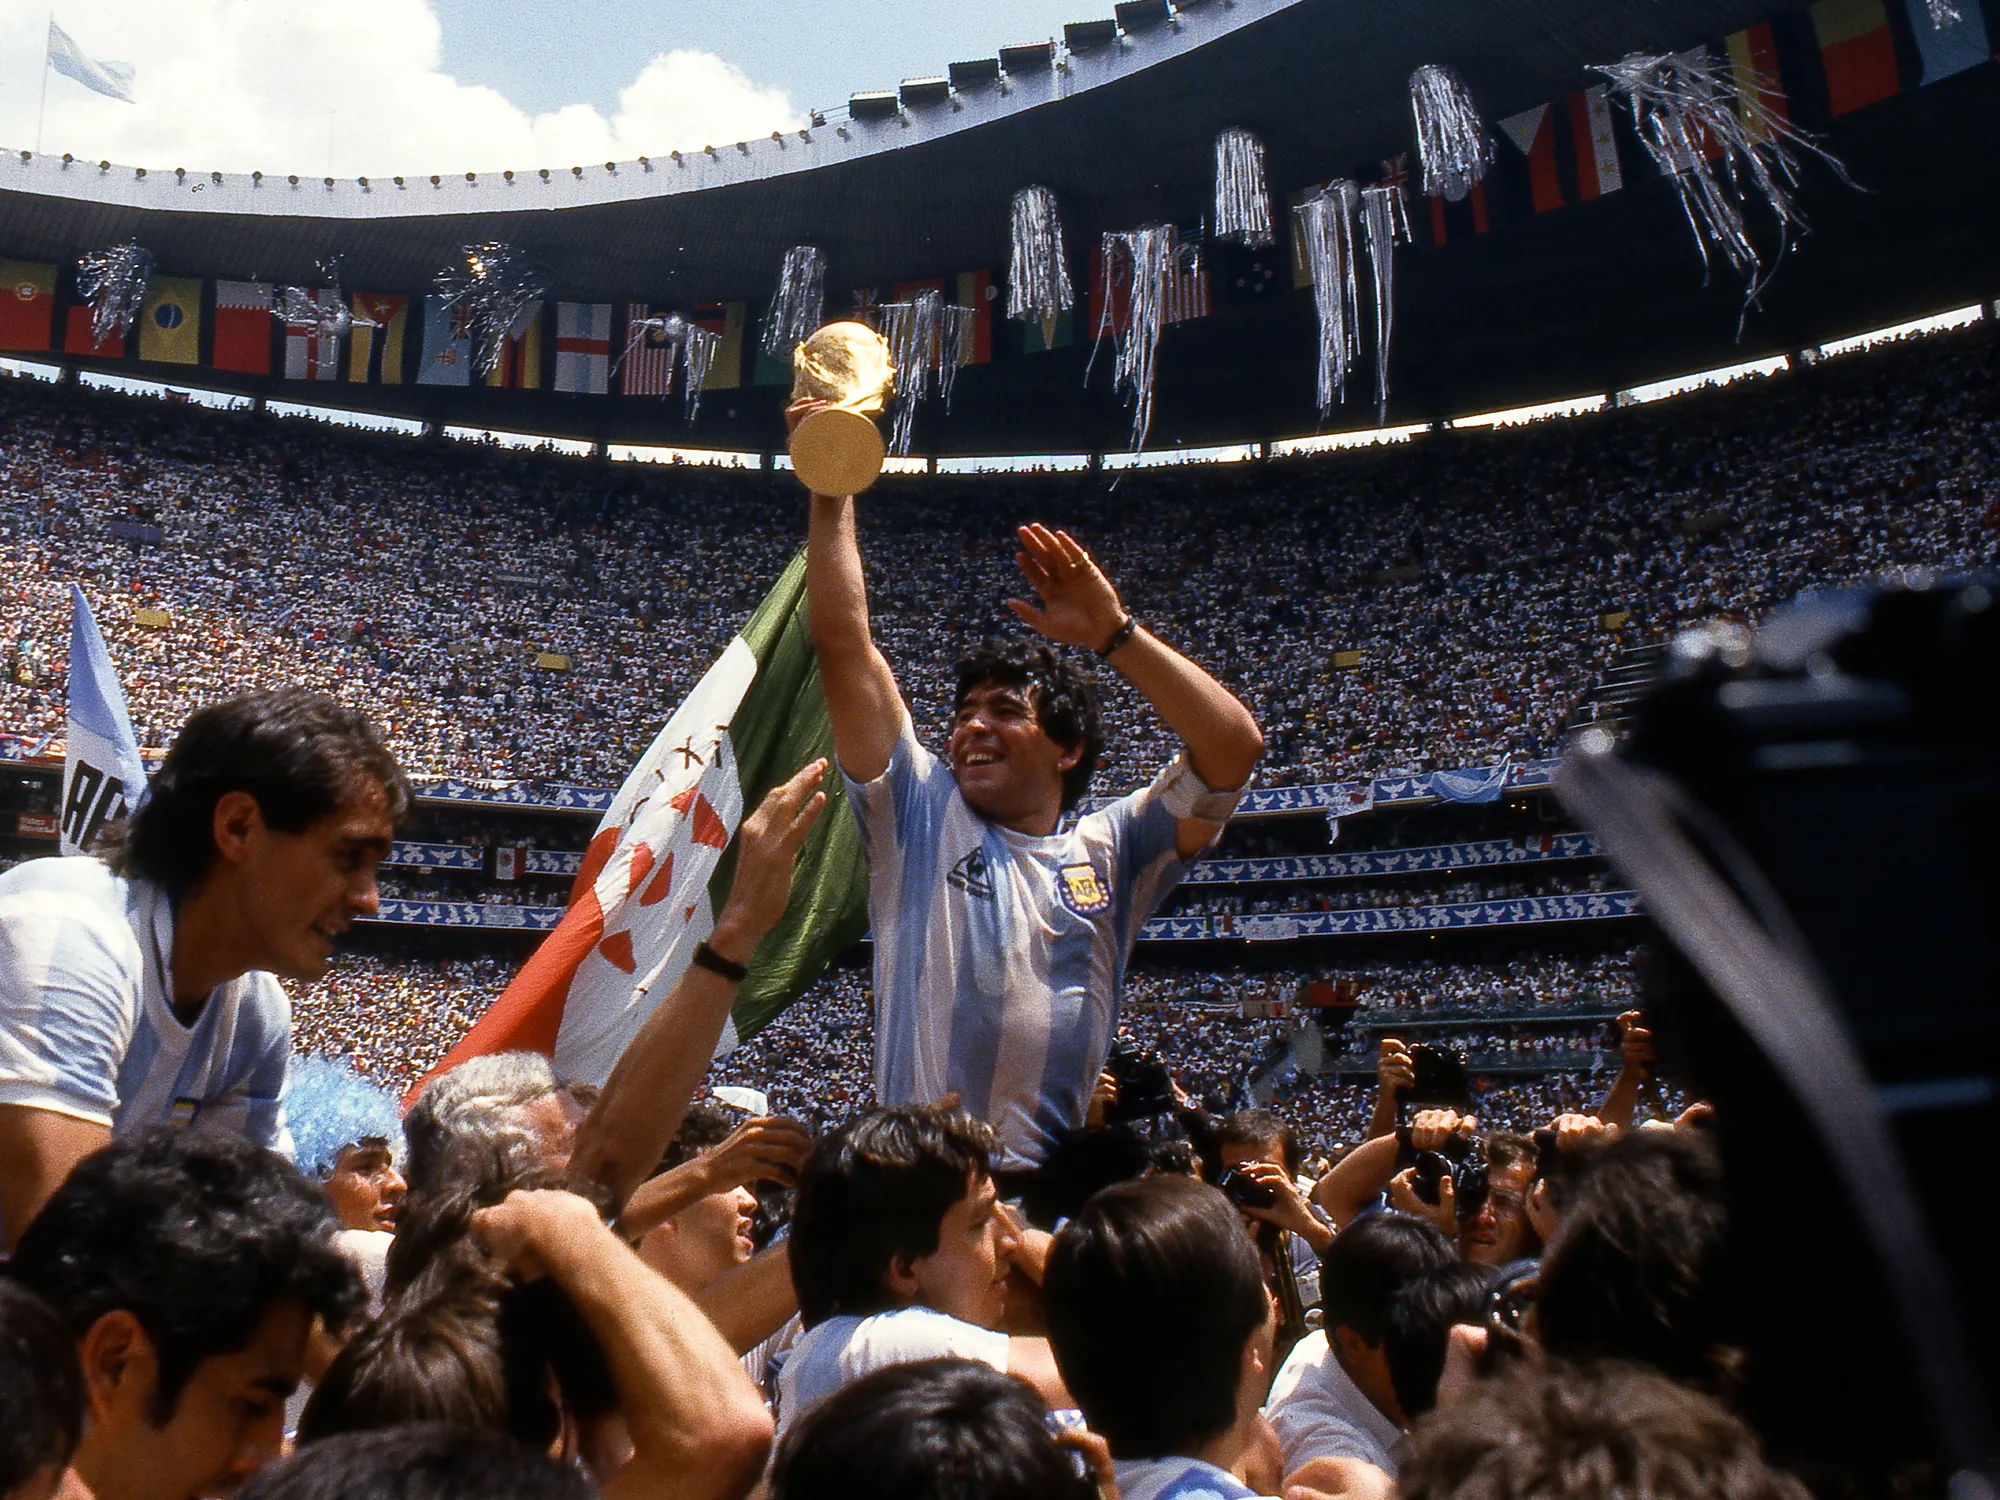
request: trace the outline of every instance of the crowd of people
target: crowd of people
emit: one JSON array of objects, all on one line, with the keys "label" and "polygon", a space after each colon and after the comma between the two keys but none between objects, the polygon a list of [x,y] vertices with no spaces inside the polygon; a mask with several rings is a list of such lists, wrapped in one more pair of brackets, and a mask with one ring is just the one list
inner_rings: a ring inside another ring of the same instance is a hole
[{"label": "crowd of people", "polygon": [[[1266,732],[1263,782],[1315,782],[1549,755],[1622,646],[1718,615],[1746,619],[1802,590],[1897,570],[1991,562],[2000,532],[1986,410],[1992,402],[1993,338],[1983,327],[1874,351],[1739,387],[1522,430],[1444,434],[1406,447],[1281,460],[1249,468],[1129,473],[1111,493],[1092,475],[887,478],[864,505],[874,617],[883,650],[899,664],[921,735],[939,731],[952,659],[1006,618],[1015,520],[1055,512],[1115,566],[1136,610],[1243,694]],[[113,645],[143,744],[161,746],[193,705],[234,687],[281,680],[309,683],[379,712],[412,774],[614,785],[799,545],[801,504],[789,477],[690,468],[638,471],[187,409],[20,380],[0,383],[0,729],[32,741],[61,732],[69,581],[80,581]],[[1109,683],[1103,792],[1148,779],[1173,748],[1127,688]],[[112,534],[127,519],[160,527],[159,545]],[[136,609],[163,610],[171,625],[138,624]]]},{"label": "crowd of people", "polygon": [[[1630,956],[1521,952],[1502,959],[1380,959],[1326,966],[1204,968],[1148,961],[1129,972],[1118,1044],[1164,1063],[1190,1095],[1224,1111],[1242,1099],[1260,1063],[1285,1053],[1287,1039],[1308,1019],[1329,1033],[1320,1051],[1325,1076],[1299,1075],[1286,1084],[1287,1106],[1301,1139],[1318,1152],[1356,1140],[1371,1107],[1372,1083],[1356,1080],[1356,1069],[1372,1073],[1374,1037],[1400,1020],[1431,1022],[1457,1015],[1508,1016],[1510,1026],[1409,1030],[1408,1040],[1435,1040],[1473,1054],[1473,1066],[1506,1070],[1478,1078],[1480,1119],[1496,1128],[1514,1129],[1600,1094],[1610,1057],[1603,1024],[1562,1026],[1568,1010],[1608,1017],[1637,1003]],[[422,1078],[496,998],[517,965],[505,958],[442,959],[392,951],[385,955],[343,954],[317,984],[292,986],[294,1036],[301,1053],[338,1059],[399,1094]],[[762,1091],[774,1110],[823,1126],[875,1101],[872,1065],[876,1018],[871,978],[866,966],[835,966],[759,1033],[715,1064],[712,1082]],[[1298,1004],[1302,987],[1335,975],[1356,980],[1361,990],[1353,1012],[1319,1014]],[[1259,1002],[1284,1004],[1280,1016],[1244,1015]],[[1355,1042],[1351,1048],[1329,1017],[1338,1014]]]}]

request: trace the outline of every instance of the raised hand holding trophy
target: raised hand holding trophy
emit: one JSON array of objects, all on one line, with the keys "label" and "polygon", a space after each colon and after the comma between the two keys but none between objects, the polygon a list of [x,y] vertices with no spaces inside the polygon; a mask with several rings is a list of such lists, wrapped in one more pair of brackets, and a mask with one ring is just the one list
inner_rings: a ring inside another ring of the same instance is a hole
[{"label": "raised hand holding trophy", "polygon": [[824,325],[795,348],[793,402],[811,400],[826,403],[802,416],[791,434],[788,451],[799,478],[812,493],[844,497],[862,492],[881,475],[887,448],[873,418],[881,413],[894,386],[895,372],[887,343],[874,329],[857,322],[845,321]]}]

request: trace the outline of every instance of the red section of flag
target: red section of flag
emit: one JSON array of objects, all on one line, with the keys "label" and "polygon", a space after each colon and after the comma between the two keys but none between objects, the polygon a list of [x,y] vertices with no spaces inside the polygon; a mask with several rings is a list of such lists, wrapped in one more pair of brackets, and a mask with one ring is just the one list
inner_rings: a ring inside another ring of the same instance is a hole
[{"label": "red section of flag", "polygon": [[641,906],[649,906],[657,903],[669,894],[673,876],[674,863],[673,854],[670,849],[661,868],[656,872],[640,898]]},{"label": "red section of flag", "polygon": [[[553,932],[540,944],[508,986],[467,1033],[404,1096],[406,1109],[430,1080],[471,1058],[503,1051],[521,1050],[552,1054],[560,1028],[566,995],[576,969],[603,938],[603,913],[593,890],[586,886]],[[592,863],[587,855],[580,882]]]},{"label": "red section of flag", "polygon": [[1468,196],[1470,203],[1475,234],[1483,234],[1488,232],[1490,228],[1484,182],[1475,182],[1470,185]]},{"label": "red section of flag", "polygon": [[636,973],[636,958],[630,931],[621,929],[604,939],[597,950],[608,962],[628,975]]},{"label": "red section of flag", "polygon": [[69,308],[66,323],[64,352],[94,355],[107,358],[123,358],[126,351],[124,335],[112,333],[102,345],[94,342],[92,330],[93,309],[86,304]]},{"label": "red section of flag", "polygon": [[616,848],[620,833],[620,829],[606,828],[595,833],[586,850],[577,875],[572,884],[569,903],[572,907],[591,889]]},{"label": "red section of flag", "polygon": [[27,352],[47,351],[51,349],[53,296],[35,283],[25,280],[17,287],[0,287],[0,350]]},{"label": "red section of flag", "polygon": [[1555,115],[1553,109],[1545,109],[1528,155],[1532,204],[1537,215],[1563,206],[1557,162]]},{"label": "red section of flag", "polygon": [[251,300],[234,301],[226,297],[218,286],[214,323],[212,364],[215,369],[249,374],[268,375],[271,371],[272,318],[267,292],[262,306]]},{"label": "red section of flag", "polygon": [[1830,114],[1836,117],[1897,94],[1899,83],[1892,37],[1886,25],[1859,36],[1823,47],[1822,54],[1826,74]]},{"label": "red section of flag", "polygon": [[635,844],[629,867],[627,896],[638,889],[651,869],[655,859],[653,852],[644,842]]},{"label": "red section of flag", "polygon": [[1131,269],[1129,256],[1121,252],[1113,256],[1108,266],[1101,245],[1092,250],[1090,319],[1093,338],[1100,332],[1121,333],[1128,327]]},{"label": "red section of flag", "polygon": [[694,807],[692,838],[694,842],[720,850],[727,848],[730,835],[728,829],[705,797],[698,797]]}]

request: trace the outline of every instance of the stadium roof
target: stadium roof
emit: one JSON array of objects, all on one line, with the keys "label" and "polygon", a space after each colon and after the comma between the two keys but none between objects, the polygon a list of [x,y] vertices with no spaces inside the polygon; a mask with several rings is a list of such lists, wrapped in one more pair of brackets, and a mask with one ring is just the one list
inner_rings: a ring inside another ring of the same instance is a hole
[{"label": "stadium roof", "polygon": [[[955,67],[958,87],[916,84],[800,132],[630,163],[523,163],[514,173],[361,180],[209,173],[195,163],[141,169],[14,152],[0,160],[0,254],[57,261],[137,235],[165,273],[309,283],[334,254],[350,287],[417,291],[471,239],[507,239],[548,266],[558,298],[764,303],[788,245],[812,242],[826,253],[831,304],[848,289],[1006,264],[1010,195],[1032,181],[1056,189],[1075,267],[1100,232],[1166,220],[1193,226],[1210,208],[1214,134],[1241,125],[1263,136],[1278,196],[1411,148],[1407,75],[1422,62],[1459,70],[1489,122],[1567,95],[1595,80],[1588,67],[1636,50],[1673,51],[1804,9],[1795,1],[1412,0],[1390,7],[1325,0],[1143,0],[1118,7],[1122,26],[1070,27],[1069,44],[1009,53],[1005,69]],[[1965,145],[2000,137],[2000,93],[1990,64],[1835,122],[1831,141],[1870,193],[1859,197],[1809,172],[1804,201],[1816,232],[1787,263],[1737,351],[1738,296],[1727,283],[1707,287],[1673,195],[1645,163],[1627,161],[1627,192],[1430,253],[1421,245],[1400,257],[1392,420],[1413,420],[1617,387],[1993,294],[2000,158]],[[1290,436],[1315,428],[1311,298],[1289,291],[1170,331],[1163,342],[1156,444]],[[964,372],[953,412],[920,415],[918,448],[938,453],[1120,448],[1126,421],[1101,372],[1084,394],[1082,347]],[[776,392],[741,391],[707,403],[692,434],[658,404],[529,393],[403,389],[367,393],[381,410],[610,439],[773,447]],[[1337,427],[1369,421],[1365,373]]]}]

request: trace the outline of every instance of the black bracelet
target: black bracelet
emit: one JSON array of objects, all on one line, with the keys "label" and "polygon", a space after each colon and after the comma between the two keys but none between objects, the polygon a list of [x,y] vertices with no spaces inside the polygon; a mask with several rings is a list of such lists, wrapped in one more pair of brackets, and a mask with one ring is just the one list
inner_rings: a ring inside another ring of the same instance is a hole
[{"label": "black bracelet", "polygon": [[1129,642],[1137,628],[1136,619],[1128,612],[1123,621],[1102,647],[1098,648],[1095,654],[1102,659],[1107,659],[1120,648]]},{"label": "black bracelet", "polygon": [[747,966],[730,961],[714,951],[705,940],[698,943],[690,959],[692,965],[703,968],[733,983],[741,984],[747,977]]}]

